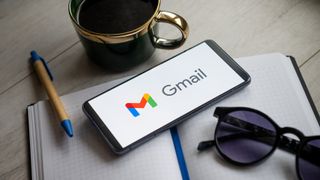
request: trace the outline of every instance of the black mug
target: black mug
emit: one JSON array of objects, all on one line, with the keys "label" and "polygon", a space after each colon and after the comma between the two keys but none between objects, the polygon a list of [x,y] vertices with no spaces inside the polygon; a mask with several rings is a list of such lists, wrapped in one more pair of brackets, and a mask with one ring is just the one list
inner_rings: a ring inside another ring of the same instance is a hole
[{"label": "black mug", "polygon": [[[91,4],[96,3],[108,3],[108,0],[70,0],[68,9],[70,17],[77,33],[90,59],[105,68],[118,71],[126,70],[147,60],[154,52],[155,48],[172,49],[180,47],[185,41],[188,35],[189,31],[188,25],[184,18],[174,13],[165,11],[160,11],[160,0],[129,0],[141,3],[149,3],[150,7],[152,7],[150,17],[143,17],[145,18],[141,25],[134,27],[123,32],[101,32],[97,31],[93,28],[89,29],[84,27],[80,22],[82,17],[80,13],[84,7],[94,8]],[[168,39],[162,38],[157,35],[158,31],[159,22],[168,23],[173,25],[180,30],[181,36],[175,39]],[[109,0],[113,4],[106,4],[109,9],[118,6],[117,3],[123,3],[129,2]],[[97,21],[97,23],[103,19],[94,18],[87,22]],[[113,19],[116,24],[118,19]],[[124,11],[116,13],[125,13]],[[96,7],[101,8],[98,4]],[[118,4],[123,7],[123,4]],[[95,26],[99,28],[101,26]],[[86,5],[84,3],[90,4]]]}]

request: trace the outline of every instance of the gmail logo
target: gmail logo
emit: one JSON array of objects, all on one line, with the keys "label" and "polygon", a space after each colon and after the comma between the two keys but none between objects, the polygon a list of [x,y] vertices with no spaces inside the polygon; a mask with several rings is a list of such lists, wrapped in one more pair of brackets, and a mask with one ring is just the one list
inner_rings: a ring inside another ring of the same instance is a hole
[{"label": "gmail logo", "polygon": [[132,116],[136,117],[140,115],[140,114],[137,110],[138,108],[142,109],[143,107],[144,109],[147,104],[148,104],[153,108],[154,108],[158,105],[157,104],[153,98],[147,93],[145,93],[141,99],[139,103],[126,103],[125,105],[126,107],[132,115]]}]

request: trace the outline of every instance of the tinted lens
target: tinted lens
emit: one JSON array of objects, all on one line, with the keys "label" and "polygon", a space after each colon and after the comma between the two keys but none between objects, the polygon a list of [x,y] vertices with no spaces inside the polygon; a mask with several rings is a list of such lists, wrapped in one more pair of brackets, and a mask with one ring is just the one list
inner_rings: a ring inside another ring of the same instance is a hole
[{"label": "tinted lens", "polygon": [[254,112],[246,111],[234,111],[225,116],[218,125],[216,131],[216,140],[217,146],[221,152],[232,160],[244,164],[248,164],[263,159],[266,155],[272,151],[276,141],[276,129],[270,121],[264,117]]},{"label": "tinted lens", "polygon": [[312,140],[307,143],[306,144],[302,149],[300,153],[300,156],[298,160],[298,168],[300,172],[302,179],[307,180],[319,180],[320,178],[320,139],[316,139],[318,140]]}]

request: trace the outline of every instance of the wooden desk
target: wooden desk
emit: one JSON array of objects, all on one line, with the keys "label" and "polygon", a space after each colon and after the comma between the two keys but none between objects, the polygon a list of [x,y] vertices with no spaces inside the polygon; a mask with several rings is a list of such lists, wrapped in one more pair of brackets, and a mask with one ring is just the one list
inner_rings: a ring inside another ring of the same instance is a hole
[{"label": "wooden desk", "polygon": [[[263,53],[276,52],[292,55],[296,58],[314,101],[320,112],[320,0],[231,0],[226,1],[210,0],[178,0],[163,1],[161,9],[175,12],[186,18],[190,26],[190,37],[182,48],[170,51],[157,50],[153,57],[148,62],[125,73],[113,74],[102,69],[89,61],[68,17],[67,6],[67,0],[2,0],[0,4],[0,134],[0,179],[28,179],[29,177],[28,131],[25,109],[28,104],[47,98],[28,60],[30,51],[35,49],[48,61],[56,79],[55,83],[60,94],[64,94],[122,77],[140,72],[199,42],[205,39],[213,39],[219,44],[233,57],[249,56]],[[164,35],[173,36],[167,27],[162,33]]]}]

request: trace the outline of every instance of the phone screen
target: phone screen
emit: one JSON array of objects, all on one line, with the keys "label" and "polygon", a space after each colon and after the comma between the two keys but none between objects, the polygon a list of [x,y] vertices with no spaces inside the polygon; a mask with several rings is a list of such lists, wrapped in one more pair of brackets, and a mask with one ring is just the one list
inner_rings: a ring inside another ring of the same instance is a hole
[{"label": "phone screen", "polygon": [[124,148],[164,126],[231,89],[246,81],[234,70],[204,42],[169,60],[114,88],[88,101],[89,104],[117,141]]}]

